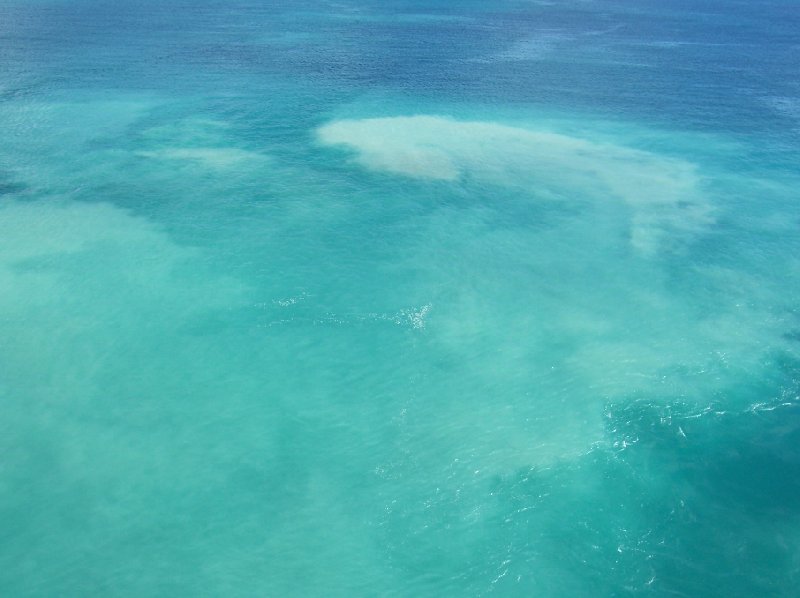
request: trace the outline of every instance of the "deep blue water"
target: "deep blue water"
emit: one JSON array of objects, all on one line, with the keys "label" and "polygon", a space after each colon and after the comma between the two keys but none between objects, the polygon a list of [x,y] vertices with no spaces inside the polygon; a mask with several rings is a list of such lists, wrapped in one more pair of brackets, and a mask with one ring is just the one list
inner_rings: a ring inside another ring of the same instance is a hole
[{"label": "deep blue water", "polygon": [[800,578],[800,7],[796,1],[359,1],[102,2],[94,0],[0,0],[0,596],[795,596]]}]

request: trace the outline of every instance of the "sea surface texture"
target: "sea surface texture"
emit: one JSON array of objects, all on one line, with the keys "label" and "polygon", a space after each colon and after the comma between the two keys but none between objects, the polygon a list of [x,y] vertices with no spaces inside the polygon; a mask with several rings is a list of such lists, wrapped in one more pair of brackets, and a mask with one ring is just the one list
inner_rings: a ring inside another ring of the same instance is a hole
[{"label": "sea surface texture", "polygon": [[426,597],[799,596],[800,570],[800,4],[795,0],[192,0],[0,0],[0,597]]}]

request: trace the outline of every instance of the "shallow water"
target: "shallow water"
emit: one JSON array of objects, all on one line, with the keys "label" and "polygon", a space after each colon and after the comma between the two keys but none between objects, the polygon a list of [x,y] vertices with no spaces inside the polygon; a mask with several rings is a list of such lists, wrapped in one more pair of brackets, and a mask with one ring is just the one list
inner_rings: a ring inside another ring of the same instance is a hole
[{"label": "shallow water", "polygon": [[798,206],[800,139],[799,15],[794,2],[499,2],[311,0],[288,7],[268,1],[132,3],[0,0],[0,596],[480,596],[790,596],[800,581],[800,212]]}]

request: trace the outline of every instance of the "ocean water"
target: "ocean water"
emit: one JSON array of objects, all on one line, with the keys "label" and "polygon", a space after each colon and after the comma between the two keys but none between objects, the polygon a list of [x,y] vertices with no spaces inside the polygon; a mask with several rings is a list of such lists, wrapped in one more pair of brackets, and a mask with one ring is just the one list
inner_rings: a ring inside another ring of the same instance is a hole
[{"label": "ocean water", "polygon": [[169,596],[797,596],[800,579],[800,9],[795,0],[496,0],[359,0],[278,2],[274,0],[0,0],[0,596]]}]

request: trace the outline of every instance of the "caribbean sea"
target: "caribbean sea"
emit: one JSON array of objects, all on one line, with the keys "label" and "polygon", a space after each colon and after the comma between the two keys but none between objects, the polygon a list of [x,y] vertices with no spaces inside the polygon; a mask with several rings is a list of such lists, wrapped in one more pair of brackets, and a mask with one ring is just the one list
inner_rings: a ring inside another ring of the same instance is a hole
[{"label": "caribbean sea", "polygon": [[0,0],[0,596],[15,597],[165,596],[278,597],[379,596],[414,597],[797,596],[800,579],[800,11],[797,0],[296,0]]}]

